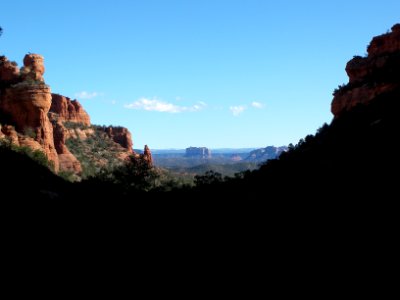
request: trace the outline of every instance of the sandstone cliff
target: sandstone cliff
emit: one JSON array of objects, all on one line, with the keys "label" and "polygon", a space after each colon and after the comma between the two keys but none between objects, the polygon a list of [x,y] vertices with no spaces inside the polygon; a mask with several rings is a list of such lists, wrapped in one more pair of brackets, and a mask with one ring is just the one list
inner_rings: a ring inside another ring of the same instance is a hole
[{"label": "sandstone cliff", "polygon": [[[131,154],[136,156],[132,149],[133,144],[130,131],[123,127],[101,126],[91,125],[89,117],[78,102],[63,96],[57,95],[53,99],[57,102],[51,110],[50,117],[53,123],[55,144],[59,157],[61,170],[75,173],[84,177],[93,176],[102,168],[112,168],[125,162]],[[69,107],[71,109],[64,109]]]},{"label": "sandstone cliff", "polygon": [[57,153],[59,158],[60,170],[68,172],[71,172],[75,174],[80,175],[82,171],[82,167],[81,164],[75,156],[69,150],[66,145],[66,139],[68,131],[62,124],[61,122],[53,122],[54,132],[53,130],[54,136],[54,142]]},{"label": "sandstone cliff", "polygon": [[50,109],[50,112],[57,114],[58,121],[63,122],[71,122],[80,123],[87,126],[90,126],[90,118],[79,102],[76,100],[71,100],[70,98],[57,94],[52,94],[52,101]]},{"label": "sandstone cliff", "polygon": [[368,104],[370,101],[378,96],[392,91],[399,87],[398,78],[400,78],[400,24],[397,24],[392,27],[392,31],[386,34],[373,38],[367,50],[369,55],[365,57],[356,56],[346,64],[346,71],[349,77],[349,83],[340,87],[334,93],[334,98],[331,106],[331,110],[335,117],[339,116],[345,111],[347,111],[359,104]]},{"label": "sandstone cliff", "polygon": [[117,127],[109,126],[104,128],[104,131],[113,141],[117,143],[130,152],[133,152],[133,143],[132,139],[131,134],[127,128],[121,127]]},{"label": "sandstone cliff", "polygon": [[53,164],[56,172],[60,170],[78,175],[86,174],[93,175],[93,170],[106,166],[114,166],[124,162],[131,154],[139,159],[143,159],[152,165],[151,153],[147,145],[143,155],[134,153],[131,133],[125,127],[99,126],[91,126],[90,117],[79,102],[58,94],[52,94],[49,86],[45,84],[43,76],[45,70],[43,56],[36,54],[29,54],[24,57],[24,65],[20,70],[15,62],[11,62],[4,56],[0,56],[0,138],[5,138],[17,146],[26,146],[36,150],[41,150]]},{"label": "sandstone cliff", "polygon": [[[0,97],[0,110],[15,126],[16,131],[31,137],[42,146],[42,149],[48,158],[54,165],[55,171],[59,171],[59,165],[58,156],[54,146],[53,135],[53,129],[47,115],[51,105],[51,96],[50,87],[44,84],[42,75],[44,71],[43,60],[42,56],[30,54],[25,56],[24,61],[24,66],[21,70],[21,75],[18,79],[12,76],[4,76],[9,80],[4,80],[2,85]],[[10,69],[6,59],[3,59],[3,63],[0,67],[2,74],[19,74],[16,70],[10,73]],[[17,84],[11,84],[18,80]],[[6,81],[11,81],[8,85]]]}]

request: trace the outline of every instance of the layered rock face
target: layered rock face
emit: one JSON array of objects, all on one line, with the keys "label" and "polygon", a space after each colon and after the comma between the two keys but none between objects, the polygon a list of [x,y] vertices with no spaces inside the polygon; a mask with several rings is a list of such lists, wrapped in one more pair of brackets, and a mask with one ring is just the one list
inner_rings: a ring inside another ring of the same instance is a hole
[{"label": "layered rock face", "polygon": [[[44,84],[42,75],[44,71],[43,61],[43,57],[38,55],[26,55],[24,59],[24,66],[21,71],[21,77],[19,82],[13,85],[9,85],[1,90],[0,99],[0,109],[12,122],[15,126],[16,131],[22,134],[27,135],[40,144],[48,159],[53,162],[56,172],[59,168],[58,156],[54,146],[53,135],[53,129],[47,115],[51,105],[51,95],[50,88]],[[9,70],[7,64],[3,64],[3,69]],[[13,74],[18,74],[16,70]],[[16,79],[12,77],[11,81]]]},{"label": "layered rock face", "polygon": [[[79,102],[58,94],[52,94],[52,102],[50,110],[51,120],[53,120],[55,145],[59,156],[60,164],[60,169],[66,171],[71,171],[77,174],[81,173],[82,168],[79,162],[66,146],[65,143],[67,139],[78,139],[83,141],[95,134],[95,129],[86,127],[91,126],[90,118]],[[131,134],[127,128],[109,126],[107,127],[96,127],[96,130],[101,130],[105,132],[110,139],[121,146],[127,150],[119,154],[118,158],[124,160],[133,153],[132,149],[133,145]],[[75,123],[78,125],[73,129],[67,129],[64,125],[65,122],[71,123]]]},{"label": "layered rock face", "polygon": [[79,102],[76,100],[71,100],[70,98],[57,94],[52,94],[52,100],[51,105],[50,112],[56,113],[58,117],[58,121],[63,122],[71,122],[80,123],[87,126],[90,126],[90,118]]},{"label": "layered rock face", "polygon": [[[55,171],[65,171],[80,175],[83,171],[81,163],[68,148],[65,142],[69,139],[75,139],[84,144],[87,139],[90,143],[98,143],[100,152],[107,151],[111,152],[110,161],[118,160],[122,164],[131,154],[138,159],[144,159],[148,164],[152,165],[152,158],[150,150],[146,145],[143,155],[134,153],[131,133],[125,127],[104,127],[91,125],[90,118],[79,102],[58,94],[51,94],[50,87],[45,84],[43,76],[45,70],[43,56],[36,54],[29,54],[24,57],[24,65],[20,70],[15,62],[11,62],[5,57],[0,55],[0,138],[5,138],[17,146],[25,146],[44,152],[49,160],[53,162]],[[89,152],[86,158],[79,158],[89,160],[91,156]],[[89,143],[86,147],[90,153]],[[106,144],[108,148],[101,148]],[[103,155],[103,160],[108,155]],[[101,141],[103,137],[106,141]]]},{"label": "layered rock face", "polygon": [[356,56],[346,64],[346,71],[349,77],[349,83],[335,91],[331,107],[331,110],[335,117],[339,116],[344,112],[349,110],[359,104],[368,104],[371,100],[384,93],[391,92],[400,86],[400,24],[396,24],[389,33],[373,38],[367,50],[369,55],[365,57]]},{"label": "layered rock face", "polygon": [[4,126],[0,125],[0,139],[2,138],[6,138],[10,141],[9,142],[17,146],[25,147],[29,147],[33,150],[38,150],[43,151],[42,145],[37,142],[37,141],[30,137],[25,135],[19,134],[18,133],[13,126],[7,125]]},{"label": "layered rock face", "polygon": [[[80,175],[82,171],[81,163],[78,160],[69,150],[66,145],[66,140],[69,138],[77,138],[83,140],[87,138],[86,133],[78,128],[75,130],[69,130],[64,126],[64,122],[76,123],[85,126],[89,126],[91,125],[89,116],[77,100],[71,100],[70,98],[57,94],[52,94],[52,100],[49,114],[54,128],[54,141],[57,152],[59,158],[60,170]],[[93,129],[87,129],[89,134],[93,133]]]},{"label": "layered rock face", "polygon": [[50,108],[51,102],[50,88],[43,84],[32,84],[23,82],[6,89],[2,95],[2,110],[11,117],[16,126],[17,131],[22,132],[27,128],[34,128],[39,136],[44,135],[41,131],[41,127],[47,127],[47,125],[51,125],[48,121],[47,114]]},{"label": "layered rock face", "polygon": [[70,152],[65,143],[68,132],[61,122],[53,123],[54,130],[53,135],[54,133],[54,142],[55,146],[58,156],[60,166],[60,170],[74,173],[75,174],[80,175],[82,171],[82,168],[81,164],[75,156]]},{"label": "layered rock face", "polygon": [[128,150],[130,152],[132,152],[133,143],[131,134],[127,128],[121,127],[116,127],[108,126],[110,127],[105,127],[104,130],[106,133],[112,140]]}]

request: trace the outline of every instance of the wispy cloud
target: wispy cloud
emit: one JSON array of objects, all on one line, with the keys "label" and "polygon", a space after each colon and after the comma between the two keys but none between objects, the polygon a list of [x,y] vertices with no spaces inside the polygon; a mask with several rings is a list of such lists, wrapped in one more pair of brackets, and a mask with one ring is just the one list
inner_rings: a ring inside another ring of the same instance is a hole
[{"label": "wispy cloud", "polygon": [[247,107],[243,105],[238,105],[240,106],[231,106],[230,105],[229,110],[232,112],[233,116],[238,116],[242,113],[247,109]]},{"label": "wispy cloud", "polygon": [[202,110],[206,105],[204,102],[199,102],[192,106],[182,106],[171,103],[155,98],[151,99],[147,98],[140,98],[140,99],[132,103],[126,105],[123,107],[130,109],[163,112],[170,113],[193,112]]},{"label": "wispy cloud", "polygon": [[75,96],[76,98],[81,99],[91,99],[102,95],[102,93],[94,92],[81,91],[81,92],[76,93]]},{"label": "wispy cloud", "polygon": [[264,108],[265,105],[259,102],[253,101],[251,104],[252,107],[257,108],[259,109]]}]

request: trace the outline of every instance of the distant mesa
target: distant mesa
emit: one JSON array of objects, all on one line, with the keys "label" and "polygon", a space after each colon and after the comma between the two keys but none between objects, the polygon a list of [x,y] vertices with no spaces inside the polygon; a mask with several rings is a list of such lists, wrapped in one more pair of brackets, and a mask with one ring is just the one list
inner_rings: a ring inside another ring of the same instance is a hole
[{"label": "distant mesa", "polygon": [[277,147],[273,146],[269,146],[264,148],[254,150],[250,152],[248,156],[245,160],[247,161],[254,162],[264,162],[268,160],[277,158],[281,153],[286,151],[289,149],[285,146]]},{"label": "distant mesa", "polygon": [[185,155],[185,157],[191,158],[195,158],[206,159],[211,158],[211,150],[205,147],[188,147],[190,148],[186,148]]}]

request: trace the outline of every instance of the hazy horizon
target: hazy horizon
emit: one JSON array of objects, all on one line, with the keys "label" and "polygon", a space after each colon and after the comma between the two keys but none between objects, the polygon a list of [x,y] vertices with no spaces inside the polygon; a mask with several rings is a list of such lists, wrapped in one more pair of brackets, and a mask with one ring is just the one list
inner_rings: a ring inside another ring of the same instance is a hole
[{"label": "hazy horizon", "polygon": [[184,149],[190,146],[204,146],[211,149],[232,148],[257,148],[287,145],[315,132],[323,123],[331,121],[330,105],[333,91],[337,86],[348,81],[345,69],[346,63],[355,55],[364,55],[372,37],[384,33],[399,21],[400,1],[337,1],[328,3],[314,0],[279,3],[260,0],[239,1],[231,0],[182,1],[178,0],[160,1],[96,0],[59,2],[47,0],[32,1],[3,1],[0,25],[4,31],[0,41],[0,53],[15,61],[21,66],[24,55],[29,52],[42,54],[45,59],[45,79],[52,91],[80,101],[90,116],[93,124],[125,126],[131,131],[135,149],[142,149],[145,144],[154,150]]},{"label": "hazy horizon", "polygon": [[[236,148],[231,148],[227,147],[221,148],[212,148],[208,147],[205,145],[201,145],[193,146],[195,145],[191,145],[184,148],[163,148],[165,149],[155,148],[151,149],[152,152],[163,151],[185,151],[187,148],[192,147],[205,147],[212,151],[234,150],[247,150],[251,151],[251,150],[263,148],[268,147],[266,146],[258,147],[254,147]],[[270,146],[274,146],[276,145],[267,145]],[[287,145],[283,145],[281,146],[286,146]],[[139,149],[135,148],[138,150],[141,150]],[[280,147],[280,146],[276,146],[278,147]]]}]

